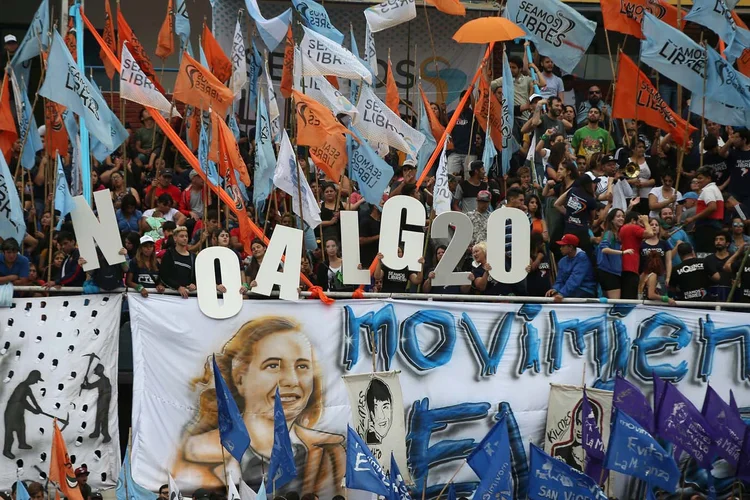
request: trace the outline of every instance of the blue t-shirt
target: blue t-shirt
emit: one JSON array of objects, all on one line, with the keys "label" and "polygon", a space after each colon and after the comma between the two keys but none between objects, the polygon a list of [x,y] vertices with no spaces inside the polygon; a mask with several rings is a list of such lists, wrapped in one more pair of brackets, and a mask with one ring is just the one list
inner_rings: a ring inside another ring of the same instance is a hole
[{"label": "blue t-shirt", "polygon": [[608,231],[604,234],[597,250],[597,268],[602,271],[612,274],[620,276],[622,272],[622,256],[617,254],[607,254],[602,251],[605,248],[609,248],[615,250],[621,250],[621,243],[616,239],[612,233]]},{"label": "blue t-shirt", "polygon": [[0,253],[0,276],[18,275],[21,278],[28,278],[30,264],[28,258],[22,255],[18,255],[15,262],[10,267],[6,266],[4,253]]}]

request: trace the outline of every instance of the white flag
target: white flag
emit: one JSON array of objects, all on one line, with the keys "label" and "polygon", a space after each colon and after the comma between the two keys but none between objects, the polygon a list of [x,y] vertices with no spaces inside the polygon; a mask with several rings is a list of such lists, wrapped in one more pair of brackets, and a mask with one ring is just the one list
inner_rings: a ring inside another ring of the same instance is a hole
[{"label": "white flag", "polygon": [[316,76],[303,77],[301,84],[296,85],[295,89],[311,97],[332,110],[335,115],[344,114],[355,120],[358,113],[357,108],[337,89],[324,77]]},{"label": "white flag", "polygon": [[395,2],[391,0],[387,0],[379,4],[365,9],[365,15],[367,23],[372,33],[376,33],[416,18],[416,5],[415,0],[402,0]]},{"label": "white flag", "polygon": [[452,197],[448,184],[447,161],[446,148],[448,141],[447,139],[444,143],[442,152],[439,160],[439,164],[436,172],[435,183],[433,190],[433,206],[437,215],[451,210],[451,203]]},{"label": "white flag", "polygon": [[373,33],[370,28],[368,23],[366,26],[365,44],[365,48],[364,59],[368,63],[374,77],[377,77],[378,71],[378,65],[376,49],[375,45],[375,41]]},{"label": "white flag", "polygon": [[[302,217],[307,224],[314,229],[321,223],[320,210],[313,193],[306,179],[304,172],[299,165],[287,133],[284,129],[273,179],[274,185],[292,197],[292,208],[295,214]],[[299,196],[301,190],[303,214],[300,214],[300,205]]]},{"label": "white flag", "polygon": [[280,121],[280,114],[276,95],[270,74],[268,65],[268,61],[266,58],[264,65],[264,71],[266,76],[266,80],[268,96],[268,112],[271,125],[271,131],[274,142],[279,143],[281,138],[280,134],[281,130]]},{"label": "white flag", "polygon": [[303,27],[305,34],[300,45],[303,59],[302,70],[302,76],[321,76],[332,75],[348,79],[363,80],[369,84],[373,82],[372,74],[360,61],[354,54],[327,38],[307,28]]},{"label": "white flag", "polygon": [[[133,57],[127,46],[127,41],[122,46],[120,81],[120,94],[122,98],[149,107],[159,110],[165,116],[169,116],[171,108],[171,104],[154,85],[148,77],[142,70]],[[175,108],[172,112],[174,116],[181,116]]]},{"label": "white flag", "polygon": [[383,143],[388,145],[415,157],[425,141],[425,136],[410,126],[391,110],[376,96],[371,87],[363,86],[357,106],[359,114],[353,123],[372,144]]},{"label": "white flag", "polygon": [[231,472],[227,472],[228,478],[228,500],[241,500],[241,497],[239,493],[232,477]]},{"label": "white flag", "polygon": [[242,478],[240,478],[239,491],[241,500],[256,500],[257,495],[255,491],[246,484]]},{"label": "white flag", "polygon": [[170,500],[182,500],[182,495],[173,477],[169,473],[168,478],[169,496]]},{"label": "white flag", "polygon": [[248,83],[245,45],[240,22],[238,19],[237,21],[233,40],[231,57],[232,63],[232,75],[230,81],[230,88],[236,98]]}]

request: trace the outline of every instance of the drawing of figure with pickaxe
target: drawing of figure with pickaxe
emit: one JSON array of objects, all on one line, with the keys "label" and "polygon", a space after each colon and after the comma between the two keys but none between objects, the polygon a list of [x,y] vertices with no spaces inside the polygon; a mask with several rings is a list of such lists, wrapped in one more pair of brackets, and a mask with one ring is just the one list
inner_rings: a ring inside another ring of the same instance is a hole
[{"label": "drawing of figure with pickaxe", "polygon": [[91,438],[98,438],[101,434],[103,437],[103,443],[109,443],[111,439],[108,429],[109,422],[108,418],[111,400],[112,389],[110,379],[104,375],[104,366],[98,363],[92,372],[99,377],[96,381],[90,382],[88,378],[88,369],[80,390],[98,390],[94,431],[88,436]]},{"label": "drawing of figure with pickaxe", "polygon": [[31,386],[43,380],[41,374],[38,370],[32,370],[25,380],[19,383],[12,393],[7,403],[4,415],[5,433],[4,438],[3,455],[10,459],[14,459],[15,455],[11,452],[14,440],[13,434],[16,433],[18,440],[18,448],[22,450],[28,450],[33,448],[26,441],[26,429],[25,412],[29,411],[34,414],[40,414],[44,413],[35,398]]}]

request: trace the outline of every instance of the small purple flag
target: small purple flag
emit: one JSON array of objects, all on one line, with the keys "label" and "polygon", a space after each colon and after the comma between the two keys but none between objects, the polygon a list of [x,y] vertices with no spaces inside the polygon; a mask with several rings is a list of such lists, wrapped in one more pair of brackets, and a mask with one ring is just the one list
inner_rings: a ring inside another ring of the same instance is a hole
[{"label": "small purple flag", "polygon": [[750,427],[745,430],[743,442],[737,466],[736,476],[739,480],[750,481]]},{"label": "small purple flag", "polygon": [[715,453],[733,466],[737,466],[738,461],[746,426],[733,410],[731,406],[725,402],[721,398],[712,387],[708,384],[702,410],[702,414],[710,426],[715,443]]},{"label": "small purple flag", "polygon": [[613,403],[614,407],[624,411],[650,433],[654,434],[654,419],[652,407],[645,395],[633,384],[618,374],[615,380],[613,399]]},{"label": "small purple flag", "polygon": [[652,434],[661,435],[660,432],[659,422],[656,416],[659,413],[661,404],[664,398],[666,382],[659,377],[653,372],[654,400],[653,408],[654,416],[652,427],[654,431]]},{"label": "small purple flag", "polygon": [[582,406],[583,425],[582,432],[582,444],[587,456],[585,473],[599,484],[603,482],[605,471],[603,467],[603,463],[605,456],[605,451],[602,437],[596,417],[592,409],[584,387],[583,391]]},{"label": "small purple flag", "polygon": [[670,383],[664,383],[662,400],[656,412],[656,421],[660,436],[674,443],[676,447],[685,451],[695,458],[701,468],[710,468],[715,451],[714,449],[711,428],[706,420],[692,403],[686,398]]},{"label": "small purple flag", "polygon": [[736,415],[738,417],[742,420],[741,413],[738,406],[734,396],[733,390],[731,388],[730,390],[730,399],[729,404],[732,410]]}]

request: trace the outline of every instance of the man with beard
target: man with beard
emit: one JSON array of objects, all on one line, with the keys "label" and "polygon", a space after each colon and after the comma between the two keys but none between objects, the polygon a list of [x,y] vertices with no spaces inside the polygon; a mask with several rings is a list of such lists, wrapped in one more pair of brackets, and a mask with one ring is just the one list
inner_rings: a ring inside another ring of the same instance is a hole
[{"label": "man with beard", "polygon": [[586,124],[589,119],[589,113],[590,109],[595,108],[599,109],[603,118],[605,129],[609,118],[609,110],[606,104],[602,100],[602,92],[599,86],[593,84],[588,91],[588,100],[584,101],[579,105],[576,118],[578,126],[582,126]]},{"label": "man with beard", "polygon": [[547,56],[541,56],[539,60],[542,68],[542,74],[545,80],[545,85],[540,85],[541,94],[543,98],[551,100],[554,97],[558,98],[562,102],[564,91],[564,85],[561,78],[554,74],[555,65],[551,58]]},{"label": "man with beard", "polygon": [[[557,133],[565,135],[565,128],[561,118],[563,108],[563,104],[559,97],[550,97],[550,100],[542,99],[538,100],[532,116],[523,126],[521,130],[521,134],[535,134],[537,140],[545,140],[547,133]],[[544,170],[543,159],[540,154],[535,156],[534,162],[538,180],[544,178]],[[535,94],[530,97],[531,102],[539,95]],[[546,109],[546,113],[542,114],[542,109]]]},{"label": "man with beard", "polygon": [[729,240],[728,235],[724,232],[716,234],[714,242],[715,252],[705,258],[705,269],[713,284],[708,291],[715,297],[717,301],[725,302],[732,285],[732,276],[731,272],[725,271],[724,267],[730,256],[728,250]]},{"label": "man with beard", "polygon": [[[673,210],[671,206],[667,206],[660,210],[660,224],[669,234],[668,242],[673,248],[677,248],[680,243],[685,242],[692,244],[692,240],[682,227],[675,229],[675,219]],[[673,258],[672,260],[673,266],[679,264],[680,260],[678,253],[673,251]]]},{"label": "man with beard", "polygon": [[574,133],[571,145],[576,154],[583,154],[590,158],[593,153],[603,153],[607,154],[614,150],[615,146],[610,134],[599,126],[601,116],[601,112],[597,107],[592,107],[588,113],[588,121],[587,125],[579,129]]}]

